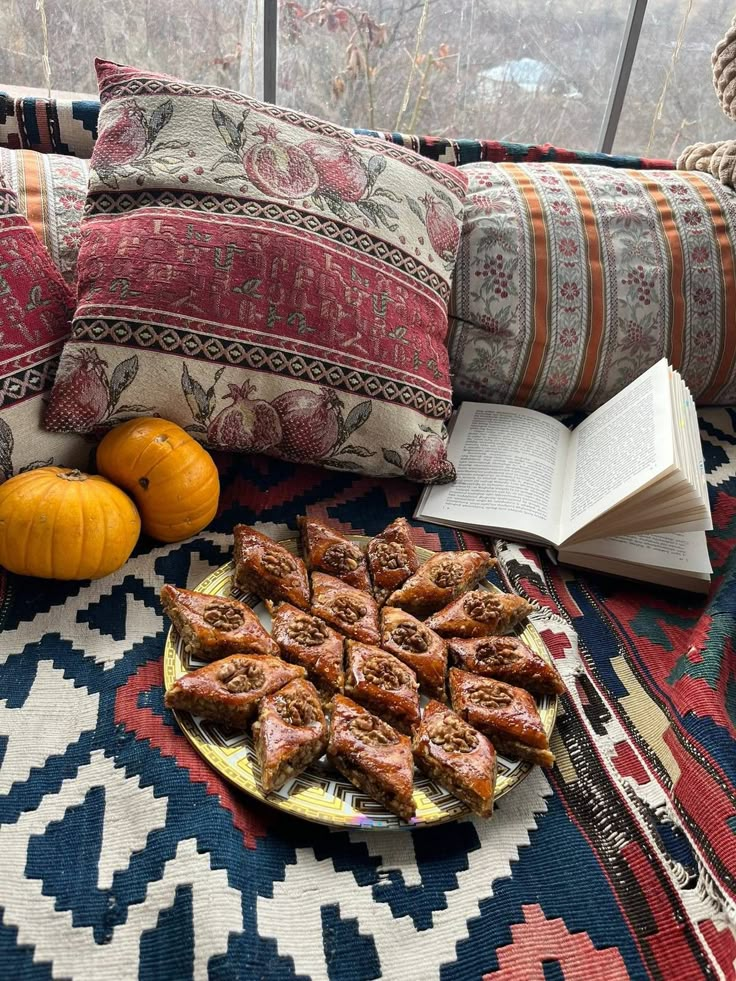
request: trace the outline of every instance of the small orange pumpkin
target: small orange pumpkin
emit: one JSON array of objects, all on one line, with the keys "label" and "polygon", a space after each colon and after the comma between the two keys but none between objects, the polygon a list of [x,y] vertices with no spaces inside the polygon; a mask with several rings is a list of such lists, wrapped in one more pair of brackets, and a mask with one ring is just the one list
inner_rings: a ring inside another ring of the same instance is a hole
[{"label": "small orange pumpkin", "polygon": [[127,561],[139,537],[141,524],[135,505],[126,494],[103,477],[84,474],[77,470],[55,467],[43,467],[13,476],[0,486],[0,564],[14,573],[52,579],[96,579],[106,576],[120,567]]},{"label": "small orange pumpkin", "polygon": [[164,542],[179,541],[199,532],[210,522],[216,513],[219,500],[219,477],[213,459],[204,448],[178,425],[158,418],[140,418],[125,423],[108,432],[98,446],[96,459],[99,472],[129,493],[134,499],[141,514],[143,530],[157,540]]}]

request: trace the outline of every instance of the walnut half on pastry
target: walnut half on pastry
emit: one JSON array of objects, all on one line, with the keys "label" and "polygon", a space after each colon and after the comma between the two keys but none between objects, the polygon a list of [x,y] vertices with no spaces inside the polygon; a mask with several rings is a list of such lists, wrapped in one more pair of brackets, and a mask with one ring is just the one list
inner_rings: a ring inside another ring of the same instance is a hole
[{"label": "walnut half on pastry", "polygon": [[450,668],[449,679],[452,707],[463,719],[488,736],[498,752],[549,767],[554,764],[554,756],[550,750],[547,736],[532,696],[524,690],[490,678],[480,677],[456,668]]},{"label": "walnut half on pastry", "polygon": [[165,584],[160,593],[163,610],[169,617],[182,640],[185,652],[190,656],[203,661],[213,661],[234,653],[248,653],[276,656],[280,653],[278,645],[267,632],[251,608],[235,599],[209,595],[175,587]]},{"label": "walnut half on pastry", "polygon": [[312,684],[299,677],[276,692],[263,698],[260,702],[257,721],[253,724],[253,737],[261,771],[261,785],[265,794],[281,788],[288,779],[296,776],[322,755],[327,745],[328,727],[317,691]]},{"label": "walnut half on pastry", "polygon": [[530,603],[518,595],[496,592],[486,589],[478,589],[467,593],[452,602],[429,618],[425,624],[444,637],[482,637],[507,634],[535,609]]},{"label": "walnut half on pastry", "polygon": [[401,608],[420,618],[435,612],[445,606],[458,596],[477,584],[496,563],[488,552],[480,551],[439,552],[431,558],[412,576],[390,595],[386,601],[387,605]]},{"label": "walnut half on pastry", "polygon": [[490,741],[461,718],[447,706],[432,699],[425,708],[422,721],[413,738],[413,753],[419,767],[480,816],[489,817],[492,812],[497,768],[495,749]]},{"label": "walnut half on pastry", "polygon": [[235,567],[234,581],[240,590],[254,593],[263,600],[286,601],[302,609],[308,609],[310,601],[309,585],[306,568],[301,558],[292,554],[281,545],[255,529],[245,525],[236,525],[234,529],[234,548],[233,555]]},{"label": "walnut half on pastry", "polygon": [[337,695],[334,699],[327,756],[332,765],[353,784],[369,796],[380,802],[391,812],[408,821],[414,816],[415,808],[413,801],[413,763],[410,739],[347,697]]},{"label": "walnut half on pastry", "polygon": [[233,655],[190,672],[177,679],[165,696],[165,705],[169,708],[191,712],[233,728],[246,728],[256,712],[261,698],[277,690],[296,678],[304,677],[305,672],[303,668],[285,663],[281,659],[268,656]]}]

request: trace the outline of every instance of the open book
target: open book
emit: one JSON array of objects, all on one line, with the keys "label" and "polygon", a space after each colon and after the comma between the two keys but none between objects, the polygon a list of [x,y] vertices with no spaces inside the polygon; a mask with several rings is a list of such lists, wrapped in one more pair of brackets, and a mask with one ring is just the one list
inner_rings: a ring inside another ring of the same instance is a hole
[{"label": "open book", "polygon": [[707,589],[711,572],[704,532],[712,526],[696,412],[691,395],[679,374],[662,359],[573,430],[542,412],[511,406],[463,402],[453,422],[447,453],[459,472],[456,483],[425,488],[415,513],[417,519],[559,548],[559,561],[683,588]]}]

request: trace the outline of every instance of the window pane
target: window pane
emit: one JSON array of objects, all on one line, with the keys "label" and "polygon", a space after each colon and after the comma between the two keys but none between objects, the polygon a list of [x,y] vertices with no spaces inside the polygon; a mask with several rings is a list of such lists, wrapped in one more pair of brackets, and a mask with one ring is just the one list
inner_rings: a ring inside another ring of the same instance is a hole
[{"label": "window pane", "polygon": [[592,149],[597,141],[628,9],[628,0],[582,2],[575,0],[348,0],[344,3],[311,0],[280,0],[278,101],[346,125],[448,136],[547,142]]},{"label": "window pane", "polygon": [[721,111],[712,83],[711,54],[718,40],[725,34],[733,15],[733,0],[653,0],[649,1],[615,144],[616,151],[675,159],[684,147],[695,142],[734,138],[734,126]]},{"label": "window pane", "polygon": [[[93,61],[96,56],[205,83],[223,85],[258,95],[262,90],[262,0],[188,0],[184,5],[178,0],[45,0],[52,88],[66,92],[97,93]],[[0,85],[41,88],[45,84],[41,22],[34,0],[0,0],[0,21],[4,26],[0,39]]]}]

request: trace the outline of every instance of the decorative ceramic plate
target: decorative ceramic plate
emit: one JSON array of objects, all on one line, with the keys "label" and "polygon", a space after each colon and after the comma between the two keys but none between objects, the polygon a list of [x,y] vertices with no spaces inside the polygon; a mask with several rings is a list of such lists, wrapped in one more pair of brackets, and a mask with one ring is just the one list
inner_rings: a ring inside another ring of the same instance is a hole
[{"label": "decorative ceramic plate", "polygon": [[[280,789],[265,796],[260,787],[260,770],[250,734],[229,731],[212,722],[185,712],[174,711],[179,725],[194,747],[215,770],[241,790],[268,804],[297,817],[333,826],[379,829],[404,829],[441,823],[468,814],[468,808],[434,781],[416,771],[414,790],[416,816],[410,823],[406,823],[385,809],[382,804],[365,795],[331,767],[323,757]],[[233,563],[229,562],[213,572],[194,588],[199,592],[224,597],[233,595],[253,608],[267,629],[271,626],[270,616],[261,600],[253,594],[245,594],[232,587]],[[177,678],[202,664],[183,652],[181,641],[173,627],[167,637],[164,655],[164,680],[167,691]],[[495,799],[502,797],[527,776],[533,765],[527,762],[507,759],[499,754]],[[547,736],[551,735],[557,712],[557,698],[553,696],[537,696],[536,701]],[[536,629],[530,624],[517,631],[519,637],[530,647],[552,664],[552,659]],[[299,545],[295,538],[280,543],[292,553],[299,554]],[[420,561],[426,561],[433,554],[429,549],[417,548]],[[364,545],[371,539],[351,535],[351,540]],[[497,591],[490,583],[484,582],[482,586]]]}]

